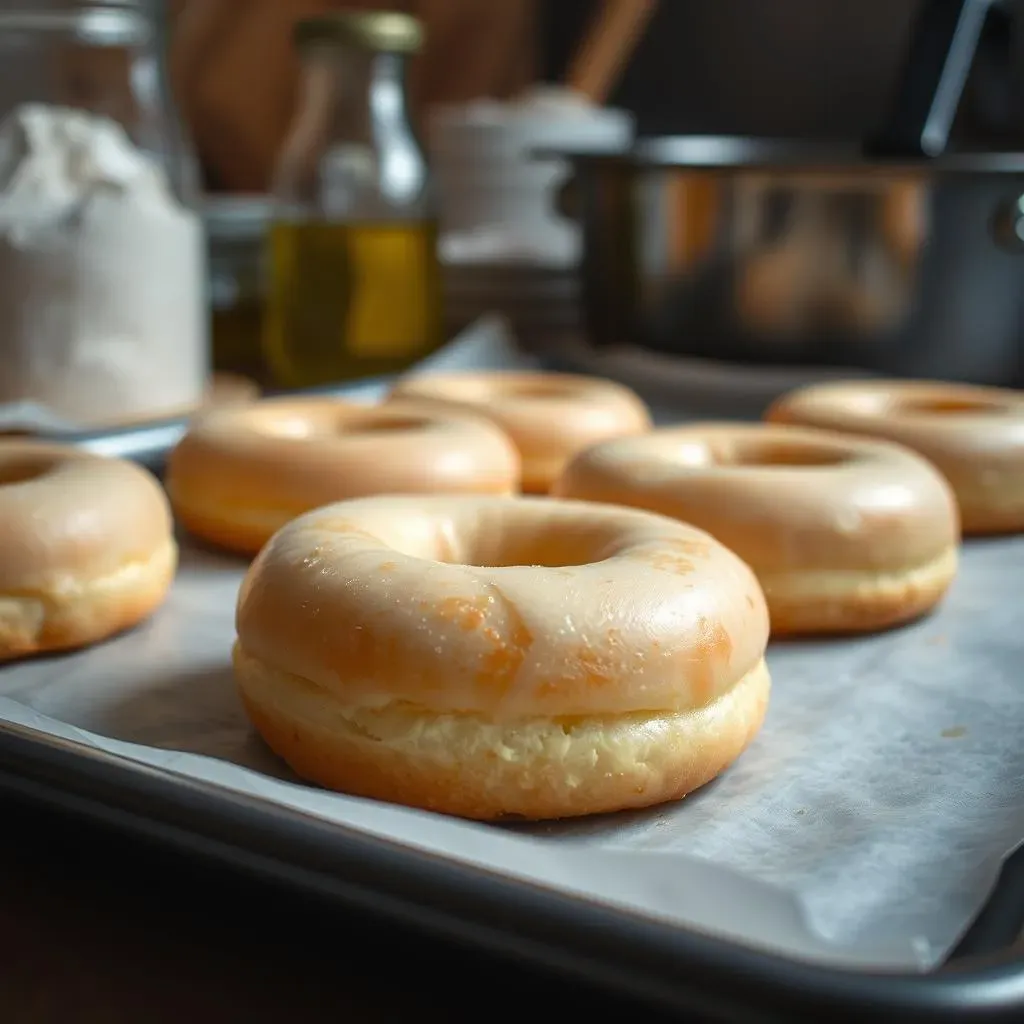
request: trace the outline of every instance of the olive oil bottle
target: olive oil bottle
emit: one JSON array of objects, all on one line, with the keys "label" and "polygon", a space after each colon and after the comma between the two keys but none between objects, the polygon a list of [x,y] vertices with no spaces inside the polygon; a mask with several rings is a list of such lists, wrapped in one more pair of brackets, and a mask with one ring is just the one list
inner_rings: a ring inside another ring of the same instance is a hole
[{"label": "olive oil bottle", "polygon": [[338,223],[334,222],[278,222],[270,229],[269,280],[264,341],[265,357],[276,382],[285,387],[301,387],[364,376],[398,372],[423,358],[442,343],[441,281],[436,262],[436,226],[428,221]]},{"label": "olive oil bottle", "polygon": [[299,21],[295,31],[303,69],[300,104],[277,166],[274,186],[275,210],[268,236],[266,306],[263,333],[264,358],[277,387],[300,388],[398,372],[425,357],[444,341],[436,220],[432,213],[426,163],[406,117],[403,58],[419,49],[422,33],[419,21],[403,13],[346,11]]}]

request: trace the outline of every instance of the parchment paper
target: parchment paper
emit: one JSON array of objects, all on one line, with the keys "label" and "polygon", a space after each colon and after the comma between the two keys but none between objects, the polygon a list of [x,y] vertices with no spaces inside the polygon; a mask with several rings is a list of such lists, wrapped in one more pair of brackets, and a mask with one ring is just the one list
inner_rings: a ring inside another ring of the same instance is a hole
[{"label": "parchment paper", "polygon": [[502,828],[475,824],[324,792],[297,782],[253,734],[238,703],[229,666],[234,604],[244,562],[184,547],[182,567],[169,600],[150,622],[128,634],[85,652],[8,666],[0,671],[0,720],[56,734],[121,756],[299,809],[309,814],[537,883],[809,959],[858,966],[928,969],[944,957],[984,902],[1004,858],[1024,836],[1024,600],[1024,538],[966,544],[959,579],[937,614],[906,629],[855,640],[773,645],[768,655],[774,688],[766,726],[754,745],[724,777],[676,806],[574,822]]}]

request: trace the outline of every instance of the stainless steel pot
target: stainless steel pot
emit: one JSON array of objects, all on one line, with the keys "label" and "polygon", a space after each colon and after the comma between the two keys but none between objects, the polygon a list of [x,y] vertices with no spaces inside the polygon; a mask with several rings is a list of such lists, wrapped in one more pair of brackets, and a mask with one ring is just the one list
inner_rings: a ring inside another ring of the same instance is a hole
[{"label": "stainless steel pot", "polygon": [[924,7],[887,129],[868,142],[827,151],[805,143],[713,137],[643,139],[626,154],[558,150],[576,169],[562,200],[563,211],[581,221],[584,239],[581,273],[584,334],[598,348],[628,343],[664,352],[753,363],[853,367],[874,372],[1024,386],[1024,154],[948,152],[946,143],[974,55],[1005,17],[989,0],[935,0]]}]

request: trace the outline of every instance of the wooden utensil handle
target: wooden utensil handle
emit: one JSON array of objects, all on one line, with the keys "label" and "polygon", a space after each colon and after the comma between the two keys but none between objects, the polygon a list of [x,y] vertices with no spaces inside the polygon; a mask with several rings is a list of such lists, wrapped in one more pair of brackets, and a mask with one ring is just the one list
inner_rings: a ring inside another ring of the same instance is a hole
[{"label": "wooden utensil handle", "polygon": [[657,0],[605,0],[571,62],[566,79],[566,86],[597,104],[604,103],[629,59],[657,6]]}]

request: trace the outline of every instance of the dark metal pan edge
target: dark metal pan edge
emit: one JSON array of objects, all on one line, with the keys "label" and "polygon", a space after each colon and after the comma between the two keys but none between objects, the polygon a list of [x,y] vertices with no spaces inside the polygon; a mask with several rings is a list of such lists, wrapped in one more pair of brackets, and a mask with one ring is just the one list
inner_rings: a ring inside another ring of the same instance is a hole
[{"label": "dark metal pan edge", "polygon": [[666,1007],[719,1020],[791,1021],[797,1019],[861,1020],[869,1013],[888,1012],[905,1021],[1021,1020],[1024,1016],[1024,963],[1010,953],[964,961],[929,976],[863,973],[808,965],[455,864],[187,778],[40,733],[0,724],[0,790],[6,789],[123,826],[322,894],[481,949],[565,971],[583,980]]}]

